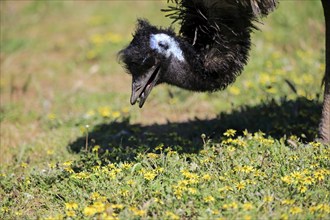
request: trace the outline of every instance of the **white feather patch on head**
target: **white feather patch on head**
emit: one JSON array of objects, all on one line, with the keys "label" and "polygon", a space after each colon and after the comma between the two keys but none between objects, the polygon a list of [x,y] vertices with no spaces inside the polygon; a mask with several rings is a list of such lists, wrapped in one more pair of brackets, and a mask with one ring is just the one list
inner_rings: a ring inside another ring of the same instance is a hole
[{"label": "white feather patch on head", "polygon": [[[178,42],[172,37],[166,34],[162,33],[158,34],[152,34],[150,37],[150,47],[160,53],[164,55],[168,58],[172,55],[174,57],[178,60],[180,61],[184,61],[184,58],[183,53],[179,46]],[[162,46],[160,45],[166,45],[166,47]]]}]

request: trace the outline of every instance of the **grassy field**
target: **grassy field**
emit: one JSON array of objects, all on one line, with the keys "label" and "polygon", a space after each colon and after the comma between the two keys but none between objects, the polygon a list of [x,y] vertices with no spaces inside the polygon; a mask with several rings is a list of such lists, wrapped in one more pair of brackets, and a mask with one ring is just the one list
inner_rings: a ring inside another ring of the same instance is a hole
[{"label": "grassy field", "polygon": [[0,50],[1,72],[0,90],[1,94],[0,219],[149,219],[330,219],[330,178],[329,147],[315,142],[321,111],[322,90],[321,83],[325,68],[324,61],[325,28],[321,3],[317,1],[281,1],[279,8],[259,25],[260,30],[253,33],[253,45],[249,63],[240,77],[224,91],[213,93],[193,93],[165,85],[155,88],[142,109],[129,105],[131,79],[118,62],[116,53],[130,42],[137,17],[147,17],[153,24],[167,26],[172,23],[158,11],[166,6],[166,1],[21,1],[9,0],[0,2],[1,28],[1,46]]}]

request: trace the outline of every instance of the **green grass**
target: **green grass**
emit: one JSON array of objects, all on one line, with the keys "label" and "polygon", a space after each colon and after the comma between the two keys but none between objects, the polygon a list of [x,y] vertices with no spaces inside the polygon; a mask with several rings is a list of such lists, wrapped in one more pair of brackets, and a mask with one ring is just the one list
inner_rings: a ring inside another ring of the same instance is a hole
[{"label": "green grass", "polygon": [[321,3],[317,1],[281,2],[279,8],[259,25],[261,30],[254,33],[250,62],[236,82],[224,91],[215,93],[193,93],[169,86],[160,86],[154,89],[143,109],[129,105],[131,78],[117,62],[117,52],[130,41],[137,17],[147,17],[153,24],[167,26],[171,23],[158,10],[166,6],[166,1],[100,1],[92,2],[48,1],[1,1],[1,43],[0,50],[1,72],[0,90],[1,94],[0,219],[62,219],[104,219],[108,218],[153,219],[324,219],[330,218],[329,179],[329,147],[313,141],[316,137],[321,110],[322,90],[321,83],[324,70],[324,28]]}]

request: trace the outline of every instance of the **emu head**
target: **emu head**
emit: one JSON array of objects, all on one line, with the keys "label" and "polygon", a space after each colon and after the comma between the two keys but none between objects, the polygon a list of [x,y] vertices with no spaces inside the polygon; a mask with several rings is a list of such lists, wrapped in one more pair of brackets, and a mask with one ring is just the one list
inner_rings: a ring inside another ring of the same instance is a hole
[{"label": "emu head", "polygon": [[119,52],[119,57],[130,75],[132,75],[132,92],[130,101],[133,106],[139,99],[139,107],[142,107],[151,91],[155,85],[165,82],[167,77],[169,67],[173,59],[179,61],[184,60],[183,54],[181,50],[178,42],[175,38],[175,33],[170,29],[163,29],[150,25],[148,21],[144,20],[138,20],[136,31],[133,37],[133,39],[128,46]]}]

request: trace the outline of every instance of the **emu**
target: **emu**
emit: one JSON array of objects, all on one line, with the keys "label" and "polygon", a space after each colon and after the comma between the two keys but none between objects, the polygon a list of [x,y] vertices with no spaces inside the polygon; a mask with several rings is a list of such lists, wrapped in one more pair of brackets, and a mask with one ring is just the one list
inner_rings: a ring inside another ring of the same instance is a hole
[{"label": "emu", "polygon": [[[136,31],[130,44],[118,53],[128,73],[132,75],[132,92],[130,100],[132,105],[139,101],[139,107],[143,106],[153,87],[162,83],[168,83],[188,90],[201,92],[222,90],[235,81],[236,77],[241,73],[247,62],[251,45],[250,34],[255,29],[254,22],[267,15],[276,8],[279,0],[168,0],[175,3],[175,7],[170,5],[168,9],[163,9],[174,22],[179,22],[180,28],[178,36],[172,28],[164,28],[153,26],[146,20],[138,19]],[[326,68],[324,78],[324,97],[321,120],[319,128],[319,138],[326,143],[330,143],[330,0],[321,0],[323,5],[326,27]]]}]

